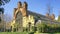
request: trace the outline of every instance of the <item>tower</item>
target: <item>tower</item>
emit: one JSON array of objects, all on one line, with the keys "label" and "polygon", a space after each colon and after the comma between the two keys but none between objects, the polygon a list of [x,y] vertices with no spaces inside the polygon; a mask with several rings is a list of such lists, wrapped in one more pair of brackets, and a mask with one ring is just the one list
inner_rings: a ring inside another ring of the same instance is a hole
[{"label": "tower", "polygon": [[16,24],[19,24],[17,25],[16,25],[18,30],[16,31],[20,31],[18,32],[23,31],[23,17],[27,15],[26,13],[27,11],[27,3],[25,2],[22,4],[19,0],[17,8],[14,8],[14,17]]}]

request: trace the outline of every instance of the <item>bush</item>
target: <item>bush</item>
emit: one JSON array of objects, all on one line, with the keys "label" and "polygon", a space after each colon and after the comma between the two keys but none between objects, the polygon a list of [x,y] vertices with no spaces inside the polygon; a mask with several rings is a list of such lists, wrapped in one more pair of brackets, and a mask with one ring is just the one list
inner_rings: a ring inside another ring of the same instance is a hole
[{"label": "bush", "polygon": [[37,31],[40,32],[44,32],[45,26],[47,26],[43,23],[38,23],[37,26]]},{"label": "bush", "polygon": [[29,32],[29,34],[34,34],[34,32]]},{"label": "bush", "polygon": [[37,30],[38,29],[34,26],[32,26],[31,30],[32,28],[32,32],[36,32]]}]

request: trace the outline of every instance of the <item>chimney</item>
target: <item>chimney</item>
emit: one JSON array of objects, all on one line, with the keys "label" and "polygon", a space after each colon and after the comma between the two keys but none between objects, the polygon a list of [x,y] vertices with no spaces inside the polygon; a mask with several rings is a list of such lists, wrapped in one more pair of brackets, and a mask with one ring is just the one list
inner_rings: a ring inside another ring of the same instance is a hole
[{"label": "chimney", "polygon": [[21,8],[22,6],[22,4],[19,0],[18,4],[18,8]]},{"label": "chimney", "polygon": [[52,21],[53,20],[55,19],[55,15],[53,13],[51,16]]},{"label": "chimney", "polygon": [[25,8],[27,11],[27,7],[29,5],[25,2],[24,1],[23,8]]}]

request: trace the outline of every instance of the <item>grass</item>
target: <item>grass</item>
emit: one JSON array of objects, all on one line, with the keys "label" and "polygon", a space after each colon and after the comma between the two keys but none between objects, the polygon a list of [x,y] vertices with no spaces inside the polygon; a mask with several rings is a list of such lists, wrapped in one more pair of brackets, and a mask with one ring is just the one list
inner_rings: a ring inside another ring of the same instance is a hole
[{"label": "grass", "polygon": [[[30,34],[27,32],[0,32],[0,34]],[[36,34],[60,34],[60,33],[33,33]]]},{"label": "grass", "polygon": [[0,34],[29,34],[26,32],[0,32]]}]

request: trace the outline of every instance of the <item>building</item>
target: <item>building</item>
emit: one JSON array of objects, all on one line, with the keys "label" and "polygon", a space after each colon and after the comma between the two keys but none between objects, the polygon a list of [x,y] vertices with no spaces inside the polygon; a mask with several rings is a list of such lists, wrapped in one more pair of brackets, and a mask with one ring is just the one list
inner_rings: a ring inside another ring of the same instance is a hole
[{"label": "building", "polygon": [[28,27],[30,25],[27,24],[30,24],[32,26],[34,26],[34,21],[35,23],[34,16],[29,14],[27,9],[27,5],[28,6],[26,2],[24,2],[23,7],[21,3],[22,2],[18,2],[18,8],[15,8],[14,11],[14,15],[15,23],[18,23],[19,25],[18,29],[19,27],[19,32],[20,30],[21,32],[23,27]]},{"label": "building", "polygon": [[[28,9],[28,5],[25,1],[23,4],[20,2],[18,2],[18,7],[16,8],[14,8],[14,17],[13,15],[14,18],[12,22],[11,21],[12,27],[12,31],[14,27],[15,28],[14,24],[19,24],[15,26],[18,28],[15,30],[19,31],[19,32],[24,30],[24,28],[28,28],[29,31],[32,31],[31,28],[33,25],[34,27],[36,23],[39,22],[41,23],[42,21],[46,22],[49,21],[53,21],[51,19],[47,17],[48,15],[47,13],[47,16],[42,15],[31,11],[26,9]],[[53,17],[52,16],[52,18],[53,18]]]}]

